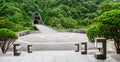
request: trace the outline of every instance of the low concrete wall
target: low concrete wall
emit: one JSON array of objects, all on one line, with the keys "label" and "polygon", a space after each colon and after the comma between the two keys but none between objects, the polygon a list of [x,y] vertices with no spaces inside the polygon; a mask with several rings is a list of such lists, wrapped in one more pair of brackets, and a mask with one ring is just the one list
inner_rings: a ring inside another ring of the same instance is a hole
[{"label": "low concrete wall", "polygon": [[79,33],[84,33],[85,35],[86,31],[85,30],[77,29],[68,29],[67,32]]},{"label": "low concrete wall", "polygon": [[19,37],[22,36],[32,33],[31,32],[30,30],[25,30],[23,31],[17,32],[17,34]]}]

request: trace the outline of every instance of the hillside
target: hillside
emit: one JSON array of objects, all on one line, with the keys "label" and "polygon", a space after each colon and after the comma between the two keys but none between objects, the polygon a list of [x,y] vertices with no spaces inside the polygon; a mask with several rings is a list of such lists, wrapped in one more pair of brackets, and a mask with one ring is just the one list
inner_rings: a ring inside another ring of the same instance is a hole
[{"label": "hillside", "polygon": [[31,17],[34,12],[36,12],[40,13],[41,17],[42,17],[42,21],[47,25],[57,29],[61,29],[76,28],[80,28],[85,27],[91,24],[92,23],[92,19],[96,17],[97,16],[98,16],[97,12],[96,11],[98,7],[98,5],[102,2],[106,0],[1,0],[0,3],[0,20],[8,19],[7,20],[9,21],[22,26],[24,29],[24,27],[28,29],[33,29],[33,27],[31,21]]}]

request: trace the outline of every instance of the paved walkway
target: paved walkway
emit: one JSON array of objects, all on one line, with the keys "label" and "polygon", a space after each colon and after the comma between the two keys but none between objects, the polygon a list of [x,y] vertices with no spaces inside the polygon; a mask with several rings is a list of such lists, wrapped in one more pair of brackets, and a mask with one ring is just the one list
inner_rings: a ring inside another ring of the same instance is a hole
[{"label": "paved walkway", "polygon": [[46,50],[74,50],[75,48],[75,43],[79,43],[80,44],[82,42],[88,42],[86,34],[82,34],[70,33],[55,33],[49,34],[37,33],[33,33],[35,34],[31,34],[24,36],[20,37],[19,40],[17,40],[20,44],[21,42],[22,48],[22,50],[26,50],[26,45],[31,44],[33,45],[33,50],[37,51]]},{"label": "paved walkway", "polygon": [[[81,53],[79,52],[75,53],[77,52],[71,51],[34,51],[33,53],[21,52],[23,53],[19,56],[13,56],[13,53],[11,52],[9,52],[5,55],[0,55],[0,62],[120,62],[120,57],[119,59],[120,55],[110,54],[107,55],[107,59],[103,60],[99,60],[94,57],[94,54],[92,49],[90,52],[90,49],[87,55],[81,55]],[[96,51],[95,49],[94,53]]]},{"label": "paved walkway", "polygon": [[32,44],[33,46],[33,50],[37,51],[46,50],[74,50],[75,44],[75,43],[88,42],[88,38],[87,38],[86,34],[82,34],[78,33],[80,34],[73,33],[63,32],[59,32],[49,27],[43,25],[39,25],[37,24],[35,25],[40,32],[41,33],[35,33],[23,36],[18,39],[20,40],[16,40],[21,43],[22,47],[22,50],[27,50],[25,49],[27,44]]}]

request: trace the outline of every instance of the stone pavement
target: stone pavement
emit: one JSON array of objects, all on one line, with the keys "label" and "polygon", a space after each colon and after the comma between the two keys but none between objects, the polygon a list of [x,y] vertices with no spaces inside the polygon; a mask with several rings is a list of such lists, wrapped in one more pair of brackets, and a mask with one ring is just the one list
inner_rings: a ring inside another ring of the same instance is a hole
[{"label": "stone pavement", "polygon": [[77,52],[77,53],[71,50],[72,51],[34,51],[33,53],[21,52],[23,53],[19,56],[13,56],[13,53],[11,52],[7,52],[7,54],[6,55],[0,54],[0,62],[120,62],[120,55],[117,55],[113,53],[108,53],[107,55],[107,59],[103,60],[99,60],[94,57],[94,52],[97,50],[92,51],[94,50],[89,50],[87,55],[83,55],[79,52]]},{"label": "stone pavement", "polygon": [[[89,43],[87,39],[87,38],[86,34],[82,34],[70,33],[57,33],[49,34],[37,33],[33,33],[35,34],[31,34],[24,36],[20,37],[18,41],[17,39],[17,42],[21,43],[22,47],[22,50],[25,50],[26,46],[26,45],[31,44],[33,45],[33,50],[37,51],[46,50],[74,50],[75,46],[75,43],[79,43],[80,44],[82,42],[88,42]],[[87,44],[90,45],[92,44]]]}]

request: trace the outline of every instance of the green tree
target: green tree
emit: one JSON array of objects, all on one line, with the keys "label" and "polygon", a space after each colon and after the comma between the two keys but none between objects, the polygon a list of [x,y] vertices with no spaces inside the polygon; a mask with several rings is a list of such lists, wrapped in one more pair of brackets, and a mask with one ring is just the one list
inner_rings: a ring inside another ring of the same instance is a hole
[{"label": "green tree", "polygon": [[120,54],[120,10],[110,10],[112,11],[105,12],[98,17],[94,19],[97,21],[97,24],[93,27],[89,29],[88,30],[87,34],[90,41],[94,41],[92,40],[96,37],[105,37],[107,39],[114,39],[114,43],[116,48],[116,52]]},{"label": "green tree", "polygon": [[8,29],[4,28],[0,29],[0,43],[1,43],[0,47],[2,51],[2,53],[4,53],[5,54],[10,46],[13,44],[18,37],[15,32],[12,31]]}]

